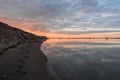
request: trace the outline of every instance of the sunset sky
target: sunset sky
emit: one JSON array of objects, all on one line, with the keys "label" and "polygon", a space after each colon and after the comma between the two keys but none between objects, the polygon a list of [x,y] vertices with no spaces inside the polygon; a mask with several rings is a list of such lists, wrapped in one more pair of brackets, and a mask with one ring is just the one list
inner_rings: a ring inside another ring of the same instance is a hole
[{"label": "sunset sky", "polygon": [[110,36],[119,36],[120,34],[120,0],[0,0],[0,21],[21,29],[34,33],[38,35],[46,35],[50,37],[53,36],[59,36],[57,35],[63,36],[64,34],[65,38],[67,36],[73,35],[73,34],[77,36],[84,36],[92,34]]}]

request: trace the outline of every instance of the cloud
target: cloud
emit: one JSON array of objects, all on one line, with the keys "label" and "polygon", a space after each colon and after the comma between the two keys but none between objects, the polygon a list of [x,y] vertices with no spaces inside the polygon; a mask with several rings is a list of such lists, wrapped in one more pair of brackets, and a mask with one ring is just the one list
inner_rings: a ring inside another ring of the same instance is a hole
[{"label": "cloud", "polygon": [[61,0],[63,1],[55,0],[50,0],[52,1],[46,0],[20,0],[22,1],[16,0],[11,0],[13,1],[9,0],[5,0],[7,1],[2,0],[0,1],[1,3],[1,9],[5,9],[8,13],[9,11],[9,14],[6,14],[10,17],[14,17],[16,16],[26,18],[31,18],[29,19],[34,18],[41,18],[41,17],[45,18],[48,17],[46,18],[50,17],[51,18],[55,16],[56,15],[60,14],[61,11],[62,13],[65,9],[65,7],[69,4],[65,3],[68,1]]},{"label": "cloud", "polygon": [[[34,23],[36,22],[37,24],[31,26],[35,29],[33,30],[41,30],[41,29],[45,31],[57,32],[58,30],[62,30],[61,31],[65,28],[77,28],[73,30],[79,29],[94,28],[98,29],[98,33],[100,28],[104,29],[109,28],[120,29],[120,18],[119,20],[120,14],[120,4],[119,6],[120,1],[118,0],[79,0],[0,0],[0,17],[4,18],[3,17],[18,21],[18,22],[23,21],[29,23],[29,24]],[[66,33],[69,33],[69,29],[68,32],[66,29]],[[25,26],[28,27],[29,29],[29,26]],[[42,26],[41,24],[42,22]]]}]

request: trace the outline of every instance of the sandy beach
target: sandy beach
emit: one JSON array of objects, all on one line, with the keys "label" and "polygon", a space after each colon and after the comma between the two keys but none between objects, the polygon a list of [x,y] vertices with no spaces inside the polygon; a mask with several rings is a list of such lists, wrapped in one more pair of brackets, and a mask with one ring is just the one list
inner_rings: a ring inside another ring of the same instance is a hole
[{"label": "sandy beach", "polygon": [[24,31],[10,26],[4,23],[0,22],[0,80],[55,80],[55,79],[54,75],[50,75],[53,73],[50,73],[48,66],[48,62],[47,58],[41,50],[41,45],[47,38],[43,36],[37,36],[35,35]]},{"label": "sandy beach", "polygon": [[18,45],[16,48],[12,48],[8,50],[1,56],[0,57],[0,80],[5,80],[3,79],[8,80],[49,80],[49,78],[46,68],[47,59],[45,55],[40,50],[40,44],[38,43],[29,43],[31,44],[26,43],[27,44]]}]

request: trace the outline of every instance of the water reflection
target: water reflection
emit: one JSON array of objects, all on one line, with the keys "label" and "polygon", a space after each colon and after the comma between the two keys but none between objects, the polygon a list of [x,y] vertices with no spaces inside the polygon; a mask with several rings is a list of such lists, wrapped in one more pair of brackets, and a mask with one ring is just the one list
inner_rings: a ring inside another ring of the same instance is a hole
[{"label": "water reflection", "polygon": [[120,80],[120,45],[120,41],[118,40],[82,40],[48,40],[43,44],[43,48],[42,48],[44,52],[48,57],[49,61],[50,61],[52,66],[56,73],[59,77],[62,80]]}]

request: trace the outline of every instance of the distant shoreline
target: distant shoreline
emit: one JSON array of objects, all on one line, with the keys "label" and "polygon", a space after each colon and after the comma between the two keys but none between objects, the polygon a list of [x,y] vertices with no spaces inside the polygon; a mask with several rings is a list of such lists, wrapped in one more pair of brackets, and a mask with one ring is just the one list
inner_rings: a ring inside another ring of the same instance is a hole
[{"label": "distant shoreline", "polygon": [[98,38],[94,37],[91,37],[87,38],[47,38],[50,39],[120,39],[120,37],[96,37]]}]

